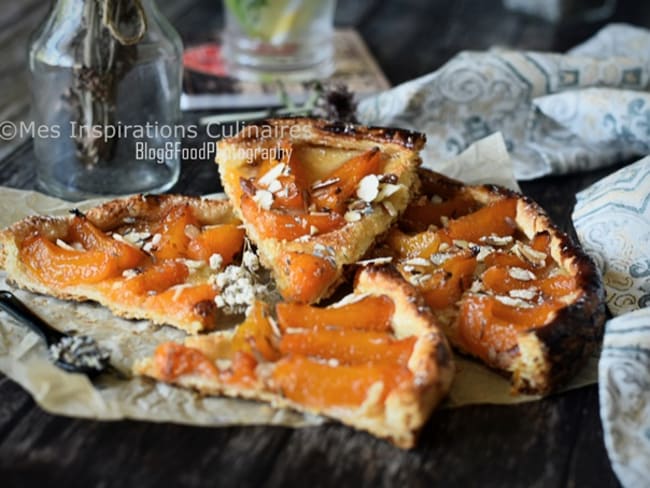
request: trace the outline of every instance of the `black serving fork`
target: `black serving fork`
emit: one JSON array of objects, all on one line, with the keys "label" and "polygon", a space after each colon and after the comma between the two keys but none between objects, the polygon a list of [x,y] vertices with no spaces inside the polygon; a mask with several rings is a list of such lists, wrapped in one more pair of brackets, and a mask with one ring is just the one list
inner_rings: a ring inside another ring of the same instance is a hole
[{"label": "black serving fork", "polygon": [[48,348],[50,356],[56,366],[68,372],[81,373],[93,378],[102,373],[110,371],[122,374],[109,363],[110,356],[108,352],[100,347],[94,339],[89,336],[79,335],[69,335],[59,331],[51,326],[31,310],[12,293],[5,290],[0,290],[0,308],[39,335],[45,342]]}]

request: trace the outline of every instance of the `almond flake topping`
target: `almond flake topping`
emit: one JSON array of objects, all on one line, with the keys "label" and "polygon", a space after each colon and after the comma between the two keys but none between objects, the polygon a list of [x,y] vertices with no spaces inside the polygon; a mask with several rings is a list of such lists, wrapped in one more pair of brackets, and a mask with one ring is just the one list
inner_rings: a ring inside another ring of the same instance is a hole
[{"label": "almond flake topping", "polygon": [[382,201],[381,204],[386,211],[389,215],[389,216],[393,217],[397,216],[398,213],[393,204],[389,201]]},{"label": "almond flake topping", "polygon": [[281,182],[278,180],[273,180],[267,187],[268,191],[269,191],[274,194],[278,192],[283,188]]},{"label": "almond flake topping", "polygon": [[376,198],[377,201],[382,201],[391,196],[399,191],[403,188],[406,188],[403,184],[397,184],[385,183],[380,185],[379,193]]},{"label": "almond flake topping", "polygon": [[361,220],[361,215],[359,212],[355,211],[349,211],[345,213],[344,218],[346,222],[356,222]]},{"label": "almond flake topping", "polygon": [[269,316],[268,321],[272,329],[275,336],[277,337],[281,337],[282,333],[276,321],[273,317]]},{"label": "almond flake topping", "polygon": [[123,238],[132,244],[137,245],[141,245],[143,242],[151,237],[151,234],[148,232],[144,232],[130,231],[125,233]]},{"label": "almond flake topping", "polygon": [[259,178],[258,183],[262,186],[267,187],[280,176],[281,176],[285,168],[285,163],[279,163],[268,170],[263,176]]},{"label": "almond flake topping", "polygon": [[180,262],[186,266],[187,266],[190,271],[195,270],[200,268],[204,265],[203,261],[187,259],[179,259]]},{"label": "almond flake topping", "polygon": [[435,194],[430,197],[430,202],[433,204],[439,204],[443,202],[443,198],[440,196],[436,194]]},{"label": "almond flake topping", "polygon": [[454,257],[455,253],[449,253],[439,252],[431,255],[429,259],[435,265],[440,265],[442,264],[453,257]]},{"label": "almond flake topping", "polygon": [[517,267],[510,267],[508,271],[509,276],[517,280],[524,281],[530,281],[536,278],[535,274],[528,270],[523,268]]},{"label": "almond flake topping", "polygon": [[357,261],[356,264],[361,266],[374,265],[387,264],[391,262],[392,262],[393,257],[387,256],[389,257],[381,257]]},{"label": "almond flake topping", "polygon": [[480,280],[474,280],[470,288],[470,292],[475,293],[479,293],[485,290],[483,284],[484,283]]},{"label": "almond flake topping", "polygon": [[127,244],[132,244],[126,240],[121,234],[117,233],[112,233],[112,238],[120,242]]},{"label": "almond flake topping", "polygon": [[491,246],[479,246],[479,251],[476,257],[477,261],[480,262],[484,261],[486,257],[493,253],[496,250]]},{"label": "almond flake topping", "polygon": [[511,249],[514,254],[528,262],[536,267],[540,267],[545,265],[546,261],[546,254],[542,252],[538,251],[534,249],[528,245],[521,242],[522,241],[517,241],[512,247]]},{"label": "almond flake topping", "polygon": [[269,210],[273,202],[273,195],[270,191],[261,189],[256,191],[255,195],[253,196],[253,200],[261,209],[265,210]]},{"label": "almond flake topping", "polygon": [[366,298],[372,294],[367,292],[365,293],[354,293],[347,295],[337,302],[329,306],[329,308],[339,308],[351,304],[356,303]]},{"label": "almond flake topping", "polygon": [[192,224],[187,224],[184,229],[184,233],[188,238],[193,239],[199,236],[200,234],[200,229],[196,226]]},{"label": "almond flake topping", "polygon": [[156,233],[149,242],[145,243],[143,247],[142,246],[142,250],[148,253],[152,252],[158,245],[161,241],[162,240],[162,236],[160,233]]},{"label": "almond flake topping", "polygon": [[61,248],[70,251],[75,251],[78,249],[76,249],[72,246],[64,241],[60,239],[56,239],[56,245]]},{"label": "almond flake topping", "polygon": [[127,269],[122,272],[122,277],[126,279],[131,279],[140,274],[140,271],[136,269]]},{"label": "almond flake topping", "polygon": [[513,289],[509,291],[509,296],[525,300],[533,300],[537,295],[537,289],[533,287],[526,289]]},{"label": "almond flake topping", "polygon": [[379,180],[376,174],[369,174],[371,175],[364,176],[359,183],[356,194],[362,200],[366,202],[373,202],[377,197],[379,193]]},{"label": "almond flake topping", "polygon": [[320,180],[315,181],[311,186],[311,190],[314,191],[330,186],[339,182],[341,178],[335,177],[322,181]]},{"label": "almond flake topping", "polygon": [[183,284],[178,284],[171,287],[168,289],[174,290],[174,292],[172,296],[172,300],[174,301],[178,301],[182,294],[183,290],[191,287],[195,285],[188,283],[181,283]]},{"label": "almond flake topping", "polygon": [[532,308],[532,305],[528,302],[519,298],[515,298],[508,296],[498,295],[494,297],[494,298],[503,304],[508,306],[524,308]]},{"label": "almond flake topping", "polygon": [[513,242],[512,236],[499,236],[493,233],[488,236],[484,236],[480,238],[480,242],[494,246],[502,247],[507,245]]},{"label": "almond flake topping", "polygon": [[424,258],[418,257],[414,258],[412,258],[405,261],[404,262],[405,265],[410,266],[421,266],[419,267],[425,266],[425,267],[431,265],[431,261],[428,260]]},{"label": "almond flake topping", "polygon": [[414,274],[416,275],[411,275],[408,279],[408,280],[412,285],[417,286],[421,285],[422,284],[431,278],[433,276],[430,274]]},{"label": "almond flake topping", "polygon": [[139,248],[139,245],[133,243],[128,240],[122,235],[118,233],[112,233],[112,238],[118,241],[131,246],[134,247]]}]

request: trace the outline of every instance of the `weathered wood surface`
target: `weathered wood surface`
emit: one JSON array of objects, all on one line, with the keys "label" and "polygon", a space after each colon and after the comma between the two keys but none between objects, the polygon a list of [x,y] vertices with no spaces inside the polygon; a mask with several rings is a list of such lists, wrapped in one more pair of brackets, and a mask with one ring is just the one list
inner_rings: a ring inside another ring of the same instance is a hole
[{"label": "weathered wood surface", "polygon": [[[0,486],[275,486],[498,486],[618,486],[604,450],[596,387],[589,387],[519,406],[475,406],[436,412],[425,428],[418,448],[406,453],[367,435],[336,424],[298,430],[265,427],[208,429],[125,421],[106,423],[52,416],[41,410],[19,386],[5,378],[0,379]],[[519,48],[562,51],[592,35],[600,24],[556,26],[505,11],[498,0],[339,1],[337,23],[357,26],[391,81],[395,84],[434,70],[461,49],[485,49],[495,45]],[[37,0],[0,0],[0,120],[27,120],[29,103],[25,56],[28,36],[46,12],[48,3]],[[585,174],[548,178],[522,184],[524,191],[541,203],[565,230],[571,231],[570,216],[575,193],[612,170],[608,169]],[[185,37],[218,28],[222,21],[219,0],[159,0],[158,4]],[[32,144],[30,140],[0,143],[0,184],[23,188],[33,188]],[[208,163],[185,161],[177,191],[198,194],[219,190],[216,168]],[[620,0],[614,20],[650,26],[650,2]],[[197,116],[187,115],[188,123]]]}]

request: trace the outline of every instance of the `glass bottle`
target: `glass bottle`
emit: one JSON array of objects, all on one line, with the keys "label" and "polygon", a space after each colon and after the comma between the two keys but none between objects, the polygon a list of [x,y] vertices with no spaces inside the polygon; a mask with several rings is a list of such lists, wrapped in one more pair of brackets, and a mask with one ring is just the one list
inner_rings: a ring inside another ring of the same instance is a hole
[{"label": "glass bottle", "polygon": [[158,10],[153,0],[57,0],[45,22],[33,36],[29,53],[29,65],[31,73],[32,110],[37,186],[46,192],[67,199],[76,200],[88,197],[166,191],[177,181],[180,170],[180,97],[182,70],[182,45],[179,35]]}]

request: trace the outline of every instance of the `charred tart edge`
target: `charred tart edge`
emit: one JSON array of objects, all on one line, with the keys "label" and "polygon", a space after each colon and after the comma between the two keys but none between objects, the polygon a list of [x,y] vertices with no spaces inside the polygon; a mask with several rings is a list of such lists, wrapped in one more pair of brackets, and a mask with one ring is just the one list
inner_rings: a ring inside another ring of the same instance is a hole
[{"label": "charred tart edge", "polygon": [[[82,285],[67,287],[63,290],[49,286],[32,277],[26,270],[19,258],[19,247],[25,239],[37,232],[52,240],[63,237],[67,232],[74,214],[55,217],[34,215],[21,220],[0,232],[0,268],[7,272],[9,281],[20,288],[66,300],[84,301],[93,300],[109,308],[115,315],[129,319],[147,319],[158,325],[170,324],[193,334],[205,329],[204,325],[197,321],[181,321],[137,307],[126,307],[118,302],[109,300],[92,285]],[[206,223],[219,223],[225,220],[235,218],[228,201],[205,199],[175,195],[136,195],[130,197],[112,200],[83,212],[89,221],[105,232],[125,224],[124,218],[144,219],[148,221],[155,221],[160,219],[173,207],[180,204],[186,204],[191,206],[199,220]]]},{"label": "charred tart edge", "polygon": [[[265,401],[278,408],[288,407],[298,411],[328,416],[352,427],[367,431],[374,435],[388,440],[401,448],[410,448],[414,446],[418,433],[435,407],[449,391],[455,369],[451,350],[444,335],[438,326],[435,318],[414,288],[403,280],[400,274],[391,266],[363,268],[356,276],[357,293],[385,294],[393,298],[401,318],[392,323],[396,333],[405,332],[407,336],[413,328],[417,331],[418,338],[408,364],[409,369],[414,373],[414,384],[395,390],[388,396],[384,407],[372,403],[364,404],[356,409],[337,407],[322,409],[310,408],[287,399],[276,393],[265,390],[260,379],[256,388],[241,388],[225,385],[219,381],[196,375],[187,375],[179,378],[173,383],[209,395],[224,394],[228,396]],[[156,379],[160,375],[152,357],[137,361],[133,368],[135,373]],[[229,331],[191,338],[191,341],[210,340],[210,336],[227,337],[233,332]]]},{"label": "charred tart edge", "polygon": [[515,392],[533,394],[547,394],[558,389],[580,369],[602,341],[605,321],[605,294],[600,273],[592,259],[552,222],[545,210],[531,199],[517,192],[495,185],[484,185],[470,186],[426,169],[419,169],[418,173],[423,188],[432,183],[445,185],[457,189],[464,188],[481,203],[485,204],[505,198],[517,198],[517,225],[530,238],[538,232],[548,232],[551,238],[551,253],[556,262],[576,278],[579,293],[575,300],[558,310],[549,323],[520,334],[519,339],[520,348],[527,347],[534,359],[528,370],[514,370],[511,376],[512,387]]},{"label": "charred tart edge", "polygon": [[[399,180],[409,191],[408,195],[400,200],[396,206],[397,216],[389,216],[382,210],[365,217],[359,222],[349,223],[337,230],[312,238],[307,241],[290,241],[261,237],[254,226],[247,223],[236,206],[234,212],[243,220],[248,234],[258,247],[261,263],[271,270],[280,290],[286,289],[288,280],[283,270],[282,258],[285,252],[303,252],[313,254],[315,246],[319,244],[333,248],[337,274],[335,280],[311,303],[317,303],[331,296],[339,285],[345,280],[344,268],[353,264],[364,256],[397,219],[406,207],[419,185],[419,181],[416,171],[421,162],[418,152],[427,140],[423,134],[407,130],[334,123],[320,119],[300,117],[269,119],[250,124],[234,136],[218,142],[220,148],[258,143],[262,142],[250,128],[255,127],[281,127],[304,126],[309,128],[309,134],[302,134],[293,140],[300,142],[313,143],[325,147],[342,147],[365,150],[359,143],[370,142],[382,144],[384,148],[392,146],[391,151],[401,156],[391,161],[392,168],[386,172],[397,174]],[[219,166],[225,191],[229,194],[232,190],[229,186],[223,172],[229,170],[228,161],[220,161],[218,149],[216,162]]]},{"label": "charred tart edge", "polygon": [[308,136],[321,139],[323,143],[333,142],[338,143],[345,141],[370,141],[380,144],[394,144],[416,152],[423,148],[427,137],[421,133],[404,129],[383,127],[365,126],[357,124],[334,122],[316,118],[302,117],[285,117],[268,119],[250,123],[235,136],[228,138],[228,142],[242,144],[258,141],[257,136],[248,128],[254,127],[258,128],[280,126],[288,127],[295,126],[304,126],[309,127],[311,132]]}]

